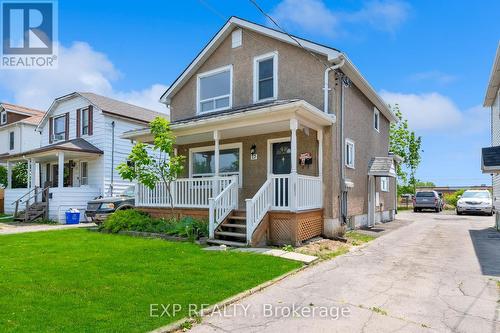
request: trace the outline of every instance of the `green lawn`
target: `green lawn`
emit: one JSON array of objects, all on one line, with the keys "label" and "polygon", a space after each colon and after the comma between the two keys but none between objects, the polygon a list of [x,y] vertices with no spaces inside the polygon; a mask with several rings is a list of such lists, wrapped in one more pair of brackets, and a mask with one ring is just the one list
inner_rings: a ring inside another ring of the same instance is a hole
[{"label": "green lawn", "polygon": [[[274,257],[245,253],[202,251],[198,245],[99,233],[85,230],[65,230],[0,236],[0,331],[50,332],[145,332],[187,316],[188,304],[212,304],[271,279],[300,266],[301,264]],[[183,311],[173,317],[150,317],[150,304],[182,304]]]}]

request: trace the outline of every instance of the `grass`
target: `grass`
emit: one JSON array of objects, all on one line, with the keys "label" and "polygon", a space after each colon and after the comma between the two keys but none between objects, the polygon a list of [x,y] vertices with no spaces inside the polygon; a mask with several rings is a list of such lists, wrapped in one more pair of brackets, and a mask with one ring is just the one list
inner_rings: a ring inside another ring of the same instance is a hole
[{"label": "grass", "polygon": [[372,307],[371,309],[372,311],[382,315],[386,315],[386,316],[388,315],[387,311],[384,310],[384,309],[377,307]]},{"label": "grass", "polygon": [[[187,316],[189,304],[213,304],[299,267],[299,263],[273,257],[247,253],[203,251],[198,245],[99,233],[78,229],[67,230],[0,236],[0,270],[0,325],[2,332],[26,331],[47,332],[67,331],[74,332],[146,332]],[[150,304],[181,304],[182,310],[174,316],[150,317]]]},{"label": "grass", "polygon": [[346,232],[345,237],[355,246],[371,241],[376,238],[375,237],[358,232],[354,231],[348,231],[350,232]]}]

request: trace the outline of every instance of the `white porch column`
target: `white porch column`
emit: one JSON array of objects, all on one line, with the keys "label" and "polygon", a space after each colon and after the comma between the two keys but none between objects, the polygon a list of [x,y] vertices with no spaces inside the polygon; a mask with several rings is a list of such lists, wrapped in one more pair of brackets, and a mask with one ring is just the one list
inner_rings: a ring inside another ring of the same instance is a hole
[{"label": "white porch column", "polygon": [[290,184],[289,189],[290,187],[290,211],[296,211],[297,209],[297,176],[297,135],[298,123],[297,119],[290,119],[291,141],[291,165]]},{"label": "white porch column", "polygon": [[32,189],[36,187],[37,171],[36,164],[33,159],[31,159],[29,160],[30,170],[30,188]]},{"label": "white porch column", "polygon": [[317,131],[318,149],[318,157],[317,161],[318,165],[318,175],[320,179],[320,183],[321,203],[321,207],[323,207],[323,199],[324,195],[323,188],[324,188],[323,183],[323,130],[321,129]]},{"label": "white porch column", "polygon": [[219,173],[220,157],[219,136],[219,132],[220,131],[216,130],[213,133],[214,141],[215,145],[214,146],[214,156],[215,162],[214,160],[215,170],[215,180],[214,189],[215,193],[214,197],[219,194],[220,189],[219,188],[219,179],[218,181]]},{"label": "white porch column", "polygon": [[59,152],[58,155],[58,188],[63,188],[64,186],[64,152]]},{"label": "white porch column", "polygon": [[10,161],[8,162],[7,163],[7,188],[10,189],[12,188],[12,165]]},{"label": "white porch column", "polygon": [[32,165],[31,160],[28,160],[27,163],[27,179],[26,188],[29,190],[31,190],[32,187],[31,186],[32,182],[31,181],[32,177],[31,172]]}]

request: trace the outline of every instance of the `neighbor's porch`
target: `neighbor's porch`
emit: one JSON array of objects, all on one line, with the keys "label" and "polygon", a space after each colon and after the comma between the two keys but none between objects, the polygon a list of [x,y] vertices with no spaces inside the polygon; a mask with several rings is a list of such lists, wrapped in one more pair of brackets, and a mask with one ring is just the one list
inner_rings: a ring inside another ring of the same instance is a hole
[{"label": "neighbor's porch", "polygon": [[[321,114],[299,107],[294,107],[260,117],[252,114],[241,117],[217,117],[225,120],[215,118],[214,124],[184,123],[172,125],[177,141],[176,153],[187,157],[183,177],[172,183],[171,199],[164,184],[159,183],[151,190],[139,184],[137,188],[136,205],[156,215],[167,214],[165,210],[173,206],[178,214],[209,217],[210,235],[212,239],[222,236],[234,236],[237,225],[229,223],[234,229],[227,231],[221,230],[229,219],[240,220],[244,218],[245,228],[244,243],[254,244],[256,234],[269,234],[274,229],[275,243],[286,243],[288,238],[303,240],[298,234],[302,233],[309,238],[322,232],[323,184],[323,139],[324,127],[332,124],[333,119],[317,110]],[[316,211],[312,235],[309,226],[300,226],[297,217],[309,212],[306,223],[311,224],[311,211]],[[151,140],[144,132],[140,140],[147,143]],[[263,225],[267,230],[257,230]],[[270,219],[273,213],[279,214]]]},{"label": "neighbor's porch", "polygon": [[[102,194],[102,185],[99,177],[102,173],[102,152],[88,143],[78,142],[67,141],[16,155],[9,156],[4,159],[7,164],[7,172],[8,184],[5,190],[5,197],[4,208],[6,213],[14,214],[22,211],[27,212],[35,206],[44,206],[48,210],[47,217],[60,222],[64,222],[64,212],[70,208],[81,210],[81,220],[84,220],[84,212],[88,201]],[[12,169],[18,163],[27,163],[27,183],[25,188],[12,188]]]}]

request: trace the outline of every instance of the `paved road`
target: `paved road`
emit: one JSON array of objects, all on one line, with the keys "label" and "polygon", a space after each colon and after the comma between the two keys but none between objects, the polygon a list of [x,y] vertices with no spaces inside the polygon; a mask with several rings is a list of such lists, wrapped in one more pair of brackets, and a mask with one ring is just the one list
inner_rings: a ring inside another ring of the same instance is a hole
[{"label": "paved road", "polygon": [[[493,225],[493,217],[473,216],[458,216],[447,214],[404,212],[398,218],[415,221],[371,242],[370,245],[333,260],[309,268],[237,303],[233,308],[227,309],[225,315],[215,312],[193,328],[194,332],[228,331],[233,332],[405,332],[480,332],[489,333],[500,332],[500,291],[496,285],[496,280],[500,280],[500,235],[488,228]],[[343,310],[345,315],[336,315]]]}]

